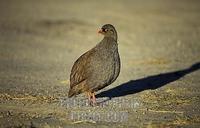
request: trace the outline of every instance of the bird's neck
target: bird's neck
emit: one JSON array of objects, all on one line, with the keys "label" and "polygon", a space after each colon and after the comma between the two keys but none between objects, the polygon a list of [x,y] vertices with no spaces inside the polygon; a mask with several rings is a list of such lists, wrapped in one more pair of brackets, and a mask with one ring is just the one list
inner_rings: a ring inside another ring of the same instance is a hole
[{"label": "bird's neck", "polygon": [[104,49],[113,49],[114,47],[114,49],[118,47],[117,41],[113,38],[111,37],[107,37],[105,36],[102,41],[98,44],[98,46]]},{"label": "bird's neck", "polygon": [[114,35],[107,35],[109,36],[105,35],[104,38],[105,40],[105,38],[108,39],[113,39],[116,43],[117,41],[117,33],[112,34]]},{"label": "bird's neck", "polygon": [[116,37],[108,36],[104,36],[103,40],[101,41],[106,42],[113,42],[117,43],[117,38]]}]

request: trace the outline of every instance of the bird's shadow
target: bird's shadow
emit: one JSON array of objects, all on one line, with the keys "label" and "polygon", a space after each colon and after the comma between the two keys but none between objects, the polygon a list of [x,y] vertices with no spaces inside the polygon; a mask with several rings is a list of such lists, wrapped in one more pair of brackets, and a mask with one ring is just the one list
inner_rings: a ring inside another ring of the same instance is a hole
[{"label": "bird's shadow", "polygon": [[169,83],[177,80],[184,76],[197,70],[200,69],[200,62],[193,64],[191,67],[184,69],[172,72],[165,73],[156,75],[150,76],[136,80],[131,80],[128,82],[122,84],[116,87],[110,89],[106,91],[104,91],[96,95],[97,98],[104,97],[109,97],[111,100],[111,98],[124,96],[136,93],[146,90],[151,89],[156,89],[161,87]]}]

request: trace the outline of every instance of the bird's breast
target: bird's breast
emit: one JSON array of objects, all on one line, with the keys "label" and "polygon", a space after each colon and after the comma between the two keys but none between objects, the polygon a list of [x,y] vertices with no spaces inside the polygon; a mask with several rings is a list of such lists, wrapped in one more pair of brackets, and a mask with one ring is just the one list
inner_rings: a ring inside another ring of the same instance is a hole
[{"label": "bird's breast", "polygon": [[91,67],[94,67],[91,69],[93,69],[91,77],[91,81],[93,86],[101,86],[108,85],[113,82],[113,81],[118,75],[118,70],[120,65],[118,59],[116,57],[118,56],[118,52],[114,53],[113,52],[109,52],[109,54],[100,54],[96,55],[99,57],[94,57],[95,59],[92,64]]}]

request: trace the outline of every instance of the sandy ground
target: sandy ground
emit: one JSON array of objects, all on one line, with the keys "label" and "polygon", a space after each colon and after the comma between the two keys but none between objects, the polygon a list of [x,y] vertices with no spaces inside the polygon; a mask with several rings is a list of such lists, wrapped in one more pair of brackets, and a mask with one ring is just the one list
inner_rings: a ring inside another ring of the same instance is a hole
[{"label": "sandy ground", "polygon": [[[76,0],[72,1],[64,0],[59,0],[55,1],[51,0],[1,0],[0,3],[0,127],[4,128],[9,127],[53,128],[78,127],[144,127],[152,128],[157,127],[200,127],[200,55],[200,0],[104,0],[98,1],[88,0]],[[121,72],[116,82],[97,93],[98,101],[101,103],[97,107],[92,107],[88,105],[84,95],[80,95],[71,99],[66,98],[69,87],[69,74],[74,61],[84,52],[93,47],[103,38],[97,34],[97,30],[105,23],[111,23],[116,27],[119,37],[119,49],[122,65]]]}]

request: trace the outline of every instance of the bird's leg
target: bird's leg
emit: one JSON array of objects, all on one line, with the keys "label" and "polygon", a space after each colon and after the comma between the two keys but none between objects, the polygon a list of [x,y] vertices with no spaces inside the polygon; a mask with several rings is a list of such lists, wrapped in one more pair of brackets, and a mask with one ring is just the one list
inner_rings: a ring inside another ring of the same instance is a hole
[{"label": "bird's leg", "polygon": [[89,101],[91,100],[90,92],[88,92],[86,93]]},{"label": "bird's leg", "polygon": [[91,92],[87,92],[88,99],[90,106],[91,104],[91,99],[92,97]]},{"label": "bird's leg", "polygon": [[92,94],[92,99],[93,105],[96,105],[96,99],[94,91]]}]

